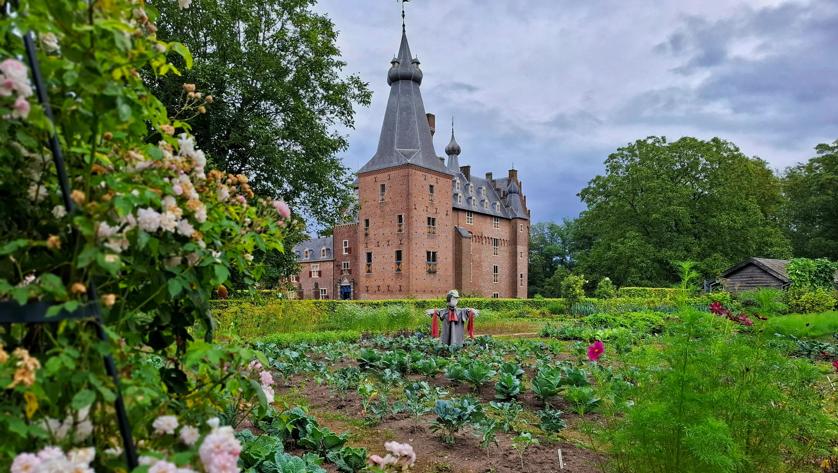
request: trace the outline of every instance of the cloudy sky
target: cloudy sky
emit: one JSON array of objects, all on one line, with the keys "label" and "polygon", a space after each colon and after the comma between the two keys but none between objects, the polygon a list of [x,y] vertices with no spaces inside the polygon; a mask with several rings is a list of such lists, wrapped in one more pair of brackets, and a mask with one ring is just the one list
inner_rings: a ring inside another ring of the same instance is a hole
[{"label": "cloudy sky", "polygon": [[[707,138],[718,136],[735,142],[746,154],[760,156],[778,170],[812,156],[815,144],[838,139],[838,0],[414,0],[407,4],[407,32],[413,53],[421,59],[424,75],[422,90],[426,111],[437,114],[436,150],[441,155],[448,138],[447,122],[455,115],[457,138],[463,149],[459,162],[472,165],[473,172],[503,174],[513,165],[518,168],[535,222],[575,217],[584,207],[575,194],[602,169],[603,158],[618,147],[645,136],[664,135],[673,140],[685,135]],[[400,39],[400,5],[394,0],[321,0],[318,9],[327,13],[340,32],[338,43],[348,64],[346,72],[359,74],[374,92],[372,106],[358,110],[356,129],[348,131],[350,147],[343,160],[355,171],[374,154],[389,90],[385,75]]]}]

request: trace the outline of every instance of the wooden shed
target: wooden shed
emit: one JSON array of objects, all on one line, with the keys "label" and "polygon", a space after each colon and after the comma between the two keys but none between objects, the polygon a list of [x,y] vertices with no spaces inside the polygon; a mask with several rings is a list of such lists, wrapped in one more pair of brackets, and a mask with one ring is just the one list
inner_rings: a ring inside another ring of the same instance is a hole
[{"label": "wooden shed", "polygon": [[758,258],[754,257],[736,265],[725,271],[720,277],[718,283],[728,292],[741,292],[765,288],[785,289],[791,284],[787,271],[788,260]]}]

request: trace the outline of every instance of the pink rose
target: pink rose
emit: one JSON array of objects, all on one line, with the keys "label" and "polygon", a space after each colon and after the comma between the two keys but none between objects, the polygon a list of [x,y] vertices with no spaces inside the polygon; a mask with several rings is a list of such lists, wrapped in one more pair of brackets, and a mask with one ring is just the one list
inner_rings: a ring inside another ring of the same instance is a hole
[{"label": "pink rose", "polygon": [[286,219],[290,217],[291,213],[289,206],[285,202],[281,200],[274,200],[272,204],[275,209],[279,214],[282,218]]}]

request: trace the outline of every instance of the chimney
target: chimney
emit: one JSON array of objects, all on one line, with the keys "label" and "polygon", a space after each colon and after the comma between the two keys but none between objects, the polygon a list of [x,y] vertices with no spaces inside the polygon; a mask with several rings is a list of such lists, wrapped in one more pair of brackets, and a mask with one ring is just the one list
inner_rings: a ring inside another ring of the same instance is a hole
[{"label": "chimney", "polygon": [[435,115],[431,113],[426,113],[426,117],[430,128],[430,130],[432,137],[435,133]]},{"label": "chimney", "polygon": [[486,180],[490,183],[493,181],[493,176],[492,172],[487,172],[485,175]]},{"label": "chimney", "polygon": [[508,177],[510,180],[514,180],[517,184],[518,178],[518,174],[517,170],[513,169],[510,169],[508,172]]},{"label": "chimney", "polygon": [[467,180],[470,180],[470,165],[466,165],[468,166],[461,166],[460,169],[461,173],[464,175]]}]

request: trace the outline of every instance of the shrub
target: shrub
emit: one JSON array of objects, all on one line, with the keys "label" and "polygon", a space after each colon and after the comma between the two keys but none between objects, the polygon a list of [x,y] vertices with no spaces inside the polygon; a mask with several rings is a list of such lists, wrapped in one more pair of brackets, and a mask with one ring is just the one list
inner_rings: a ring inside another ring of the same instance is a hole
[{"label": "shrub", "polygon": [[802,289],[794,286],[787,291],[786,296],[789,311],[796,313],[807,313],[822,312],[832,310],[836,305],[836,300],[832,293],[832,291],[824,288]]},{"label": "shrub", "polygon": [[829,312],[806,314],[796,314],[772,318],[767,321],[765,327],[766,333],[772,334],[776,333],[784,335],[790,335],[799,338],[818,338],[828,336],[832,334],[838,333],[838,312],[834,311]]},{"label": "shrub", "polygon": [[616,289],[612,281],[607,277],[603,277],[598,283],[594,294],[596,298],[603,299],[608,299],[613,298],[616,294]]},{"label": "shrub", "polygon": [[824,258],[815,259],[803,258],[796,258],[789,261],[787,268],[787,272],[793,286],[802,289],[812,289],[819,288],[828,289],[833,289],[835,286],[834,274],[838,268],[838,264],[830,261]]},{"label": "shrub", "polygon": [[724,328],[725,321],[689,309],[679,314],[682,320],[663,341],[662,353],[651,346],[637,353],[632,361],[640,367],[632,376],[639,381],[629,393],[634,405],[621,420],[615,420],[608,435],[611,446],[611,465],[614,471],[638,473],[664,471],[691,472],[801,471],[807,455],[813,450],[824,446],[831,435],[822,412],[823,400],[816,387],[819,372],[809,361],[789,358],[786,353],[770,348],[766,339],[737,335]]},{"label": "shrub", "polygon": [[565,303],[568,308],[574,304],[583,300],[585,296],[584,286],[586,282],[583,276],[571,274],[564,278],[561,285],[561,293]]},{"label": "shrub", "polygon": [[768,288],[764,288],[756,290],[740,293],[738,297],[744,306],[750,306],[750,310],[764,316],[775,315],[785,312],[788,307],[783,301],[785,294],[782,290]]}]

